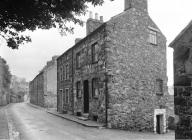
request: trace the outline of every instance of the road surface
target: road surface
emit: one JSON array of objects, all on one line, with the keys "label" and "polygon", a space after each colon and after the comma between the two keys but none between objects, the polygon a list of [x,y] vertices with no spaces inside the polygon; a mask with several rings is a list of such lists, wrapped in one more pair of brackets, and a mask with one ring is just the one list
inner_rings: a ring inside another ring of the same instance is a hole
[{"label": "road surface", "polygon": [[8,105],[7,110],[7,114],[8,118],[12,120],[12,122],[16,129],[20,134],[20,139],[23,140],[174,140],[174,133],[172,132],[165,134],[161,135],[150,133],[131,132],[127,131],[120,130],[106,129],[91,128],[83,126],[74,122],[69,121],[59,117],[46,113],[45,111],[31,106],[26,103],[19,103],[17,104],[12,104]]}]

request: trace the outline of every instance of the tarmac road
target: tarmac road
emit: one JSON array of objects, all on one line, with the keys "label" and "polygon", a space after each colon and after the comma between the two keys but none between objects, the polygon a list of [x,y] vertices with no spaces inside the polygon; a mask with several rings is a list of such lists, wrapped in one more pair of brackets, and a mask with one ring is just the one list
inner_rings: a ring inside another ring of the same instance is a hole
[{"label": "tarmac road", "polygon": [[67,120],[61,118],[47,113],[45,111],[31,106],[26,103],[19,103],[15,104],[11,104],[6,107],[8,116],[12,121],[12,122],[16,129],[20,134],[20,139],[23,140],[174,140],[174,132],[168,132],[170,133],[160,135],[151,133],[133,132],[119,130],[107,129],[103,129],[91,128],[83,126]]}]

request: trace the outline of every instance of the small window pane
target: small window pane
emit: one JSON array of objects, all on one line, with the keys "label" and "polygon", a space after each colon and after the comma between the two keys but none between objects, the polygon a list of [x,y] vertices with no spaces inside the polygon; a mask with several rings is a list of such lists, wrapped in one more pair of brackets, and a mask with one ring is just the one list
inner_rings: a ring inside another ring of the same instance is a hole
[{"label": "small window pane", "polygon": [[94,63],[98,61],[98,56],[99,48],[98,43],[94,43],[96,44],[93,44],[91,48],[92,52],[92,62]]},{"label": "small window pane", "polygon": [[76,54],[76,67],[79,68],[80,68],[80,52]]},{"label": "small window pane", "polygon": [[77,98],[81,98],[81,87],[80,82],[81,81],[77,82],[76,87],[77,85]]},{"label": "small window pane", "polygon": [[94,78],[92,81],[92,96],[94,97],[98,97],[99,93],[98,82],[98,78]]},{"label": "small window pane", "polygon": [[157,32],[153,30],[149,29],[149,43],[157,45]]},{"label": "small window pane", "polygon": [[156,93],[159,94],[163,94],[163,81],[164,80],[158,79],[156,81]]}]

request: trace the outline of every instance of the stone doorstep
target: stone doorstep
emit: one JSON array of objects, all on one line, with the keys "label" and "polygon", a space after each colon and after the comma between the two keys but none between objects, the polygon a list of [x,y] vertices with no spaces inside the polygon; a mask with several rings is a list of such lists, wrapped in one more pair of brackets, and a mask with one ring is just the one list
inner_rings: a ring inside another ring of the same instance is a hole
[{"label": "stone doorstep", "polygon": [[90,120],[85,120],[87,121],[78,119],[78,117],[73,115],[65,114],[59,114],[58,112],[54,112],[50,111],[47,110],[47,113],[60,117],[70,121],[72,121],[87,127],[100,128],[104,128],[105,124],[98,123]]},{"label": "stone doorstep", "polygon": [[86,117],[80,116],[81,117],[76,117],[79,119],[85,121],[90,120]]}]

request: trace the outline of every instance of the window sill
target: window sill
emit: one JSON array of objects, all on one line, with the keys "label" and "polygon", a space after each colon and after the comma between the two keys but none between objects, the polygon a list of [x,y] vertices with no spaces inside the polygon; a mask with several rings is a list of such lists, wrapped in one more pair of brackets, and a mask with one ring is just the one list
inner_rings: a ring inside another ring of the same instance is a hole
[{"label": "window sill", "polygon": [[149,44],[154,46],[158,46],[158,44],[153,43],[149,42]]},{"label": "window sill", "polygon": [[97,64],[99,62],[97,61],[93,62],[91,63],[93,64]]},{"label": "window sill", "polygon": [[165,95],[162,93],[164,92],[157,92],[156,95],[161,96]]}]

